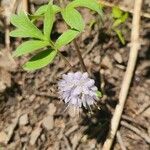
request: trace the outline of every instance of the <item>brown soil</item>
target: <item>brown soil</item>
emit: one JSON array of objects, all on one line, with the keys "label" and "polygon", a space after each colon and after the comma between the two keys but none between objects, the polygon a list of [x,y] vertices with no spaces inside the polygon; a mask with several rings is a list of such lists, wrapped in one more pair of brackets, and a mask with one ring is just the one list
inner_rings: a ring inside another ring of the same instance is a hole
[{"label": "brown soil", "polygon": [[[0,149],[13,150],[57,150],[61,149],[66,150],[97,150],[101,149],[102,145],[106,138],[109,130],[110,121],[118,101],[118,97],[122,81],[126,68],[128,60],[128,56],[130,51],[130,31],[132,18],[131,14],[126,23],[122,26],[126,42],[124,46],[120,43],[116,35],[108,29],[110,25],[109,15],[110,13],[110,9],[106,9],[106,16],[104,19],[104,24],[99,26],[95,23],[92,28],[87,25],[84,33],[77,40],[78,44],[83,55],[86,66],[93,79],[94,77],[97,87],[102,90],[103,96],[98,103],[99,109],[96,107],[92,108],[92,113],[88,110],[81,110],[80,114],[75,114],[71,108],[65,110],[66,106],[58,97],[57,90],[57,82],[63,74],[69,71],[69,67],[65,65],[64,61],[58,57],[55,60],[52,64],[42,69],[35,72],[27,72],[21,69],[21,65],[26,61],[28,57],[22,57],[14,60],[18,63],[17,69],[12,69],[5,67],[5,63],[8,57],[0,64],[0,82],[2,87],[0,95]],[[140,33],[141,44],[135,72],[130,89],[127,101],[125,105],[122,120],[123,121],[139,129],[141,133],[145,133],[150,139],[150,63],[149,36],[148,19],[142,17]],[[124,144],[128,150],[149,150],[150,146],[146,141],[146,140],[132,130],[122,124],[119,129]],[[66,56],[76,71],[82,70],[81,69],[73,43],[72,43],[61,49],[63,55]],[[66,27],[60,19],[55,26],[52,37],[54,39],[63,32]],[[88,24],[92,19],[97,18],[86,9],[80,10],[84,17],[86,24]],[[0,45],[1,49],[4,48],[4,26],[2,26],[2,30],[0,30]],[[16,45],[20,43],[20,39],[11,39],[11,49],[15,49]],[[114,142],[113,150],[117,150],[121,149],[117,139]],[[0,23],[4,24],[4,19],[2,18]],[[44,125],[43,120],[46,120]],[[147,4],[146,7],[148,11]]]}]

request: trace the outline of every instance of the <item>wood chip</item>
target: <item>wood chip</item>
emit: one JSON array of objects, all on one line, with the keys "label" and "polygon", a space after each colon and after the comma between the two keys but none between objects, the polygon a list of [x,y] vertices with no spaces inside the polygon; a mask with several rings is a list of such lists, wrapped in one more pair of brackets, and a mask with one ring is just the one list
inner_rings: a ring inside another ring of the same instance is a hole
[{"label": "wood chip", "polygon": [[6,129],[8,133],[7,136],[7,140],[6,138],[5,144],[9,144],[7,143],[9,142],[11,138],[18,123],[19,122],[20,112],[16,112],[18,113],[17,117],[13,120],[11,125]]},{"label": "wood chip", "polygon": [[49,115],[44,118],[42,123],[44,128],[48,130],[50,130],[54,128],[54,120],[53,116]]},{"label": "wood chip", "polygon": [[36,142],[42,131],[42,128],[38,127],[36,129],[32,131],[30,138],[30,142],[28,142],[32,145],[34,145]]},{"label": "wood chip", "polygon": [[5,143],[5,142],[8,138],[6,133],[2,131],[1,133],[0,131],[0,143]]},{"label": "wood chip", "polygon": [[112,65],[111,59],[107,56],[105,56],[102,60],[101,66],[103,66],[101,67],[108,69],[106,68],[112,69],[113,66]]},{"label": "wood chip", "polygon": [[120,53],[116,52],[114,55],[114,59],[119,63],[122,63],[123,61],[122,57]]},{"label": "wood chip", "polygon": [[52,103],[48,105],[48,114],[50,115],[54,115],[55,111],[56,113],[56,108],[54,104]]},{"label": "wood chip", "polygon": [[27,125],[29,123],[28,116],[27,114],[23,114],[20,118],[19,120],[19,124],[20,126]]}]

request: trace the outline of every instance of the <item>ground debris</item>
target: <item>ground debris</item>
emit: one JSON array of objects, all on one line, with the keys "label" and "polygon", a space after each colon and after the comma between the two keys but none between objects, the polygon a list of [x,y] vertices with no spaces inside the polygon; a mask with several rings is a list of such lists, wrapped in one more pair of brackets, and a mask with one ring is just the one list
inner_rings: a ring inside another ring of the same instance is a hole
[{"label": "ground debris", "polygon": [[19,124],[20,126],[25,125],[27,125],[29,122],[28,118],[28,114],[23,114],[19,119]]},{"label": "ground debris", "polygon": [[37,127],[37,128],[33,130],[30,136],[30,141],[28,142],[32,145],[36,145],[35,144],[42,131],[42,128],[41,127]]},{"label": "ground debris", "polygon": [[42,124],[45,129],[50,130],[54,128],[54,120],[53,116],[49,115],[47,116],[43,119]]}]

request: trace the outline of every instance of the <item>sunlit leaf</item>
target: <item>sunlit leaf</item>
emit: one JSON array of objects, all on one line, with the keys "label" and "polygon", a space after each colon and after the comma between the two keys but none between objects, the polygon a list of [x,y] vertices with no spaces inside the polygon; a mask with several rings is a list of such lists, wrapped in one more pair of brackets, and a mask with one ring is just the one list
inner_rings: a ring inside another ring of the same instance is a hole
[{"label": "sunlit leaf", "polygon": [[[42,15],[46,13],[48,6],[49,5],[43,5],[39,7],[34,14],[35,15]],[[56,13],[60,11],[61,9],[59,6],[55,5],[52,6],[54,12]]]},{"label": "sunlit leaf", "polygon": [[55,44],[55,47],[58,49],[65,45],[69,43],[75,38],[79,35],[80,32],[75,30],[68,30],[62,34],[57,40]]},{"label": "sunlit leaf", "polygon": [[34,71],[34,70],[42,68],[46,66],[51,63],[52,63],[52,62],[56,56],[57,55],[57,51],[55,50],[49,49],[47,50],[43,50],[45,51],[40,52],[29,60],[24,66],[23,64],[23,68],[26,70],[30,71]]},{"label": "sunlit leaf", "polygon": [[[12,15],[11,18],[11,23],[18,28],[18,32],[19,30],[25,32],[26,32],[25,36],[25,38],[27,34],[29,36],[27,37],[32,37],[40,39],[44,39],[44,36],[40,30],[32,23],[28,17],[24,12],[21,12],[17,15]],[[21,32],[20,34],[19,38],[21,36]],[[9,34],[12,36],[13,36],[13,34]]]},{"label": "sunlit leaf", "polygon": [[52,4],[48,4],[47,11],[45,12],[44,19],[44,34],[47,40],[49,41],[50,37],[50,35],[53,25],[55,18],[55,14],[52,7]]},{"label": "sunlit leaf", "polygon": [[116,7],[116,6],[112,8],[112,16],[115,18],[120,18],[121,17],[123,13],[122,10],[119,9],[119,7]]},{"label": "sunlit leaf", "polygon": [[112,26],[113,28],[119,26],[122,22],[122,20],[120,19],[116,19],[113,24]]},{"label": "sunlit leaf", "polygon": [[67,7],[71,7],[69,8],[74,7],[72,8],[79,7],[86,7],[92,10],[97,12],[98,14],[102,16],[102,7],[100,3],[96,0],[74,0],[73,2],[69,3]]},{"label": "sunlit leaf", "polygon": [[124,15],[123,14],[121,18],[120,18],[123,24],[127,19],[128,17],[128,15],[127,11]]},{"label": "sunlit leaf", "polygon": [[80,31],[83,31],[84,29],[84,25],[85,27],[83,19],[81,15],[78,11],[73,8],[69,8],[67,7],[61,12],[63,17],[63,18],[65,21],[70,27]]},{"label": "sunlit leaf", "polygon": [[45,41],[35,40],[29,40],[31,41],[27,41],[18,46],[16,50],[13,54],[13,56],[17,56],[15,57],[19,56],[33,52],[36,50],[43,48],[49,45],[49,43]]}]

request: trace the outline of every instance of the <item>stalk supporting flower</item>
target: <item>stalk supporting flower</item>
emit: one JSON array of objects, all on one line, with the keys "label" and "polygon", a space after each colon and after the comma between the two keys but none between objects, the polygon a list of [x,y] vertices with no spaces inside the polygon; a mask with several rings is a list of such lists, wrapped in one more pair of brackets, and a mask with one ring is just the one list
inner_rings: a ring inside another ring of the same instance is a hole
[{"label": "stalk supporting flower", "polygon": [[83,72],[87,72],[87,69],[85,65],[80,51],[76,40],[75,38],[73,42],[75,47],[77,51],[77,53],[81,66]]}]

